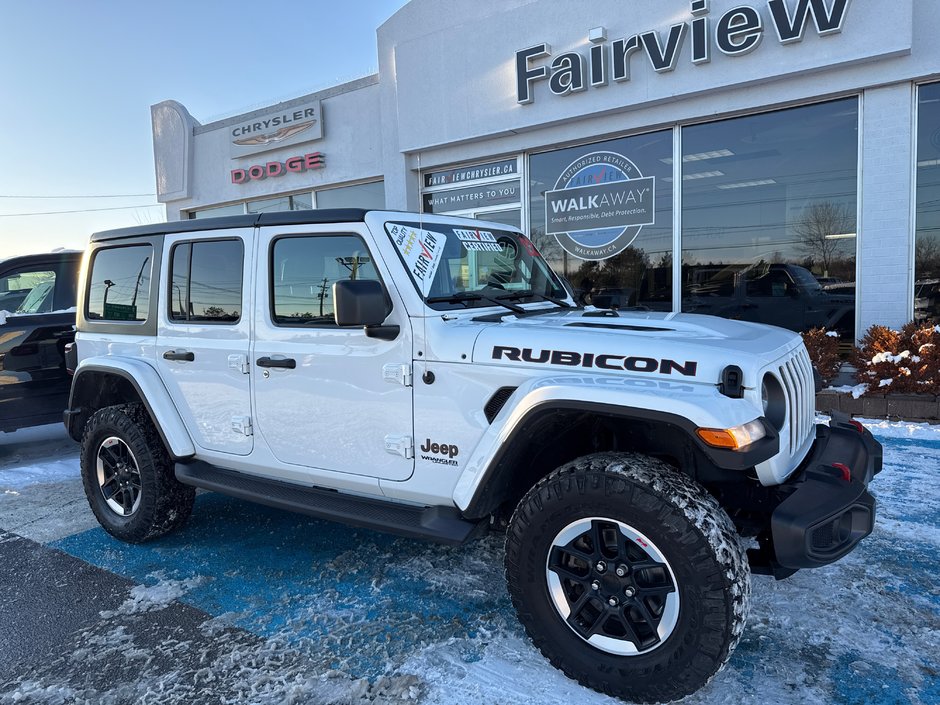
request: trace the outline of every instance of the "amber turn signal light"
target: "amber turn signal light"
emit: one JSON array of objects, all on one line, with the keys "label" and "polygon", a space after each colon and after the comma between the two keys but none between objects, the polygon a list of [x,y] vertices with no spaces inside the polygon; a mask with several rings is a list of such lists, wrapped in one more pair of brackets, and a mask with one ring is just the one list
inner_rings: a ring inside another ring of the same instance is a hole
[{"label": "amber turn signal light", "polygon": [[711,447],[733,450],[739,450],[765,437],[767,432],[759,419],[748,423],[728,429],[718,429],[700,428],[695,431],[701,440]]}]

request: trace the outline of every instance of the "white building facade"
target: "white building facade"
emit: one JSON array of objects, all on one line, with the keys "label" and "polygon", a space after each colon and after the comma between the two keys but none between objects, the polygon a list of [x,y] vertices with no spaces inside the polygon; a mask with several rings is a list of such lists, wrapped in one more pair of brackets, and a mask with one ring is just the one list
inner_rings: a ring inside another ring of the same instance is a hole
[{"label": "white building facade", "polygon": [[387,208],[466,215],[522,227],[583,302],[622,308],[700,312],[772,323],[798,330],[824,325],[850,339],[874,324],[899,326],[913,319],[940,321],[940,46],[940,4],[910,0],[595,0],[589,3],[563,0],[412,0],[377,30],[379,70],[376,75],[204,126],[173,100],[152,107],[157,187],[169,219],[286,209],[342,207]]}]

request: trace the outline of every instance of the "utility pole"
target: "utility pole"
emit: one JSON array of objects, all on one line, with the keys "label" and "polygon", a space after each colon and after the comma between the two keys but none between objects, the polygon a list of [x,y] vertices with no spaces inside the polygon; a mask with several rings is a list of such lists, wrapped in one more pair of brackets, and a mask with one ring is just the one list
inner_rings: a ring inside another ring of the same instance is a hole
[{"label": "utility pole", "polygon": [[320,309],[319,313],[321,317],[324,315],[324,299],[328,297],[327,289],[329,280],[325,276],[320,286],[320,292],[318,296],[320,303]]}]

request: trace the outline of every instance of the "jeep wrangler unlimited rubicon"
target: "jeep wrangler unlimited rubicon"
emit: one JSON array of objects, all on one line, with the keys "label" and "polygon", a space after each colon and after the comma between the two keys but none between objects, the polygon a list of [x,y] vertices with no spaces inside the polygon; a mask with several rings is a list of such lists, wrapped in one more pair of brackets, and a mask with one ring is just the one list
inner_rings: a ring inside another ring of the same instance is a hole
[{"label": "jeep wrangler unlimited rubicon", "polygon": [[726,662],[745,628],[752,572],[784,578],[799,569],[826,565],[848,554],[873,528],[875,503],[866,486],[881,467],[881,447],[859,423],[838,416],[827,426],[814,423],[814,374],[799,335],[774,327],[702,316],[577,308],[529,238],[496,223],[395,212],[326,210],[261,214],[143,226],[93,235],[82,278],[77,327],[78,363],[65,422],[72,437],[80,441],[83,482],[90,506],[105,530],[123,541],[144,542],[181,526],[192,511],[196,487],[359,526],[460,544],[492,525],[506,529],[505,569],[511,601],[533,642],[553,664],[588,687],[636,701],[669,701],[700,689]]}]

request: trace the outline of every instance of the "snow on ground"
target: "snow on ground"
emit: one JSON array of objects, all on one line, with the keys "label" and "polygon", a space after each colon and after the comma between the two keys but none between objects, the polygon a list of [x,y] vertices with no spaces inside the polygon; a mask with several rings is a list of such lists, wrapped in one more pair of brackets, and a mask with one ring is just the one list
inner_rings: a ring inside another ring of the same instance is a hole
[{"label": "snow on ground", "polygon": [[[60,525],[50,545],[140,583],[114,617],[122,626],[108,623],[82,638],[93,646],[74,666],[88,672],[96,658],[133,665],[133,682],[91,684],[39,675],[0,692],[0,702],[55,702],[67,693],[73,702],[120,702],[124,698],[176,703],[198,701],[201,687],[231,702],[394,703],[610,703],[614,701],[577,685],[549,665],[528,640],[515,617],[504,586],[501,537],[492,534],[466,547],[443,547],[304,518],[212,494],[202,494],[188,526],[176,534],[142,546],[125,545],[78,522],[67,535]],[[885,469],[871,484],[879,502],[876,532],[842,562],[781,581],[755,576],[748,629],[728,666],[706,688],[684,701],[693,704],[940,704],[940,463],[940,426],[865,420],[885,446]],[[211,615],[200,629],[222,642],[218,653],[205,654],[168,672],[152,666],[163,658],[177,658],[180,644],[167,644],[144,654],[134,643],[133,626],[145,624],[175,599]],[[36,479],[47,466],[55,479],[76,449],[52,438],[38,440],[51,454],[28,445],[12,451]],[[16,495],[0,495],[0,524],[4,529],[13,507],[29,505],[35,493],[62,503],[69,494],[52,495],[48,487],[70,487],[73,500],[85,501],[74,475],[57,483],[16,483]],[[8,471],[16,468],[0,456],[0,488]]]},{"label": "snow on ground", "polygon": [[80,477],[78,454],[79,446],[68,437],[62,425],[56,424],[18,430],[11,433],[0,433],[0,492],[17,491],[34,484],[49,484]]},{"label": "snow on ground", "polygon": [[196,576],[182,580],[176,580],[168,579],[163,571],[159,571],[146,577],[156,579],[156,583],[152,585],[137,585],[131,588],[129,597],[122,605],[115,610],[106,610],[99,613],[102,618],[110,619],[118,615],[125,615],[138,614],[164,608],[174,601],[182,597],[185,593],[202,584],[208,580],[203,576]]}]

